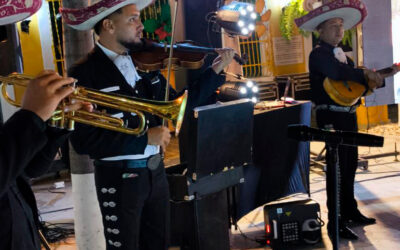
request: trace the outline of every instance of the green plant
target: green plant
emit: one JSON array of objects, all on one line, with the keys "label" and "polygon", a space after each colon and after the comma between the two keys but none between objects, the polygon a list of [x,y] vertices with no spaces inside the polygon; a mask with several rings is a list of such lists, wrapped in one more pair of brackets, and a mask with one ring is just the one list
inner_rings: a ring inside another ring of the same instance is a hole
[{"label": "green plant", "polygon": [[[294,19],[301,17],[307,14],[308,12],[303,9],[303,1],[305,0],[292,0],[288,5],[283,8],[282,13],[280,19],[280,29],[282,36],[288,40],[292,40],[293,31],[295,26]],[[299,33],[303,35],[303,36],[307,36],[311,33],[299,29]]]},{"label": "green plant", "polygon": [[354,28],[352,29],[347,30],[344,32],[344,36],[342,40],[343,45],[347,45],[351,47],[352,47],[352,38],[355,33],[356,29]]},{"label": "green plant", "polygon": [[151,35],[153,35],[158,41],[163,42],[170,42],[171,38],[171,30],[172,32],[171,19],[170,8],[169,4],[166,3],[161,5],[159,14],[158,12],[156,16],[157,17],[149,18],[143,21],[144,29],[144,31]]}]

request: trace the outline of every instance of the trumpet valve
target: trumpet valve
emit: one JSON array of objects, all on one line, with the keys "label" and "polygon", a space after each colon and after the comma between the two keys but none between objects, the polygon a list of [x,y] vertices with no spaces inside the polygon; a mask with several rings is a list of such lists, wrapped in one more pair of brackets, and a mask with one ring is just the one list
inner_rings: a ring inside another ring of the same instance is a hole
[{"label": "trumpet valve", "polygon": [[75,121],[73,119],[75,112],[73,111],[71,112],[69,112],[67,120],[67,130],[69,131],[73,131],[75,127]]},{"label": "trumpet valve", "polygon": [[67,130],[69,131],[73,131],[74,129],[75,121],[71,119],[69,119],[68,122]]}]

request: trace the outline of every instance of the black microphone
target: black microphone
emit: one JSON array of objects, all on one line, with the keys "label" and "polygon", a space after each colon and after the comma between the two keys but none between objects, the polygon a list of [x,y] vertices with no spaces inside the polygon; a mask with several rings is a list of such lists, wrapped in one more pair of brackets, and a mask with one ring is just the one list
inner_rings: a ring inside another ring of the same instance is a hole
[{"label": "black microphone", "polygon": [[371,135],[367,134],[351,132],[341,131],[328,131],[320,129],[315,128],[311,128],[305,125],[294,124],[296,125],[288,125],[288,137],[296,140],[305,141],[320,141],[330,143],[346,145],[355,146],[383,147],[384,138],[380,136]]}]

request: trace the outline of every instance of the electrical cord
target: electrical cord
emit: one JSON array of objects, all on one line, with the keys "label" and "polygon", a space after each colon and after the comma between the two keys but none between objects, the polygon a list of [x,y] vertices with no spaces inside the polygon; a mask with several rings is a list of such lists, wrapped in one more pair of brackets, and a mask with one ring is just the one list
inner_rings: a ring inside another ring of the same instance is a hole
[{"label": "electrical cord", "polygon": [[240,228],[238,224],[237,227],[239,231],[241,236],[244,238],[257,243],[261,245],[259,246],[265,246],[266,242],[266,239],[264,238],[252,238],[248,236],[244,233],[243,232]]},{"label": "electrical cord", "polygon": [[40,214],[45,214],[57,212],[61,211],[70,210],[74,208],[72,207],[69,207],[65,208],[53,210],[48,211],[40,212]]},{"label": "electrical cord", "polygon": [[48,223],[50,222],[41,221],[41,225],[40,226],[43,234],[47,241],[50,243],[58,242],[66,239],[75,234],[74,232],[73,223]]}]

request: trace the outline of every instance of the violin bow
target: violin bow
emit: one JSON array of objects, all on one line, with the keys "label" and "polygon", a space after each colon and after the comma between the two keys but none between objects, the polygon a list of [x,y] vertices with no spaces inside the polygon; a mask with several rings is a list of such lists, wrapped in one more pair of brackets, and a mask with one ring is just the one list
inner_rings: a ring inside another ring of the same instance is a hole
[{"label": "violin bow", "polygon": [[[175,38],[175,33],[176,19],[178,7],[178,0],[174,0],[174,13],[172,21],[172,29],[171,34],[172,32],[171,38],[169,55],[168,62],[167,81],[164,100],[167,101],[169,100],[169,88],[171,71],[172,65],[173,45]],[[165,119],[163,119],[163,126],[166,126],[167,124],[167,120]]]}]

